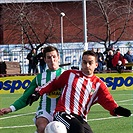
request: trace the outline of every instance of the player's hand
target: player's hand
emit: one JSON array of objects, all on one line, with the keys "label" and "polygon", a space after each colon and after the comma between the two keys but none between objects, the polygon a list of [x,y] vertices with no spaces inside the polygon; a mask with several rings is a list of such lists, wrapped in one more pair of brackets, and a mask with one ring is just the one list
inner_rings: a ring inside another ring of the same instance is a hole
[{"label": "player's hand", "polygon": [[1,111],[3,110],[0,110],[0,115],[1,115],[5,114]]},{"label": "player's hand", "polygon": [[9,108],[4,108],[0,109],[0,115],[9,114],[7,113],[11,112],[13,111]]},{"label": "player's hand", "polygon": [[125,117],[129,117],[131,115],[131,111],[127,109],[120,106],[119,105],[116,109],[115,107],[114,113],[117,115],[124,116]]},{"label": "player's hand", "polygon": [[34,92],[34,93],[29,96],[26,103],[29,104],[30,107],[33,103],[34,102],[38,100],[40,96],[39,92],[37,91]]}]

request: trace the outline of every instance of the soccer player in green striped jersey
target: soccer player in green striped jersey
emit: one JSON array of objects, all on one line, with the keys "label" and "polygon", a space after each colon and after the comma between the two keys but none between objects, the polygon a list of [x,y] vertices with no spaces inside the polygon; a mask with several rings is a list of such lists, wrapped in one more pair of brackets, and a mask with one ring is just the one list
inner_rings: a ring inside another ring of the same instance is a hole
[{"label": "soccer player in green striped jersey", "polygon": [[[59,63],[60,57],[59,59],[59,54],[58,49],[52,46],[49,46],[44,48],[44,59],[48,67],[48,69],[44,72],[39,74],[34,78],[29,86],[25,91],[22,96],[13,103],[10,107],[1,109],[0,111],[0,115],[6,114],[10,112],[16,111],[25,107],[30,103],[27,103],[29,97],[34,93],[35,89],[39,86],[41,86],[45,84],[49,81],[60,75],[64,70],[63,68],[59,67]],[[56,106],[56,104],[59,98],[61,93],[61,89],[60,88],[56,91],[48,94],[44,94],[40,99],[39,106],[37,110],[35,118],[35,122],[37,129],[37,133],[44,133],[44,130],[47,124],[53,120],[53,113]]]}]

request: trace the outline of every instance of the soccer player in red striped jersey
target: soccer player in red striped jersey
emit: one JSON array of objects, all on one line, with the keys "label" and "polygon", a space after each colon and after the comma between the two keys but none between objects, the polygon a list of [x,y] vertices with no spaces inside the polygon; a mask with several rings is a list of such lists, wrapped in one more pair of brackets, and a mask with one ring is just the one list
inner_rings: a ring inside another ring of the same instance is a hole
[{"label": "soccer player in red striped jersey", "polygon": [[82,60],[82,66],[81,70],[68,70],[64,72],[57,78],[38,89],[39,89],[39,93],[36,95],[42,95],[45,93],[49,93],[57,89],[58,88],[64,88],[61,96],[56,107],[54,115],[54,120],[56,120],[62,122],[66,127],[68,131],[68,133],[93,133],[93,132],[90,127],[86,121],[87,115],[89,113],[91,106],[97,103],[98,103],[104,108],[109,111],[111,115],[115,116],[119,115],[123,116],[128,117],[131,115],[131,111],[118,105],[113,98],[109,91],[109,90],[104,82],[98,77],[94,74],[95,67],[96,69],[98,65],[97,60],[97,55],[92,51],[86,51],[83,53]]}]

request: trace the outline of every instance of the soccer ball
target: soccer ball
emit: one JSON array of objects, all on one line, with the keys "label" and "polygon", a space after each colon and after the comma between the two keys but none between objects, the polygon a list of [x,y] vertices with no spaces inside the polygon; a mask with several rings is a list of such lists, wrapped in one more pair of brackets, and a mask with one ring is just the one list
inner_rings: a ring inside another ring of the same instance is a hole
[{"label": "soccer ball", "polygon": [[46,127],[44,133],[67,133],[67,130],[64,124],[58,121],[52,121],[54,122],[50,122]]}]

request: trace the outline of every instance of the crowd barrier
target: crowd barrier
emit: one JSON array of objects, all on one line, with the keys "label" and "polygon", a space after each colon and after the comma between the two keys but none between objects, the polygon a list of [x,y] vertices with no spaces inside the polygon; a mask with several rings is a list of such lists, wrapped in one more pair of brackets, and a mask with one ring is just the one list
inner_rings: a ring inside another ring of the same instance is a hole
[{"label": "crowd barrier", "polygon": [[[102,80],[105,82],[109,89],[110,90],[133,90],[133,74],[132,72],[129,72],[125,73],[97,73],[96,75]],[[21,76],[14,76],[0,77],[0,94],[18,93],[23,93],[24,91],[29,85],[32,80],[35,76],[36,75],[29,76],[31,75],[24,76],[25,75]]]}]

